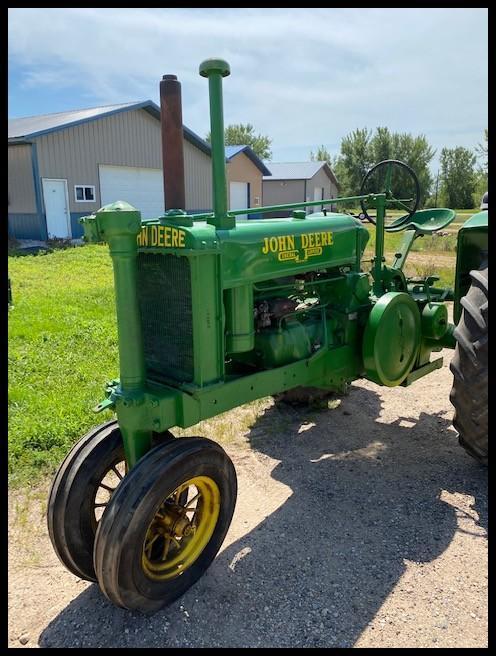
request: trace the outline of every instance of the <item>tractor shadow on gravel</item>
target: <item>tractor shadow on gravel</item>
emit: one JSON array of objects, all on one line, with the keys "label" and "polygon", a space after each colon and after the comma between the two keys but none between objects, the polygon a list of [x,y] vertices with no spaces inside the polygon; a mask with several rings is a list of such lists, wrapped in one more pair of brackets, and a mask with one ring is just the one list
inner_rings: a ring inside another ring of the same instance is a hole
[{"label": "tractor shadow on gravel", "polygon": [[[422,413],[418,419],[405,418],[382,424],[380,396],[371,390],[354,385],[335,410],[323,411],[293,408],[277,402],[260,417],[248,436],[253,450],[279,461],[269,475],[290,488],[290,497],[249,532],[222,551],[202,579],[177,602],[149,617],[112,607],[94,584],[83,592],[49,624],[40,637],[40,647],[74,646],[95,647],[265,647],[273,646],[352,647],[400,580],[408,561],[431,562],[447,549],[459,527],[456,507],[450,503],[450,495],[458,493],[473,495],[478,526],[487,527],[487,472],[462,451],[451,425],[451,417]],[[257,491],[256,507],[263,514],[263,491]],[[234,521],[240,523],[243,518],[235,512]],[[73,636],[68,644],[67,632]]]}]

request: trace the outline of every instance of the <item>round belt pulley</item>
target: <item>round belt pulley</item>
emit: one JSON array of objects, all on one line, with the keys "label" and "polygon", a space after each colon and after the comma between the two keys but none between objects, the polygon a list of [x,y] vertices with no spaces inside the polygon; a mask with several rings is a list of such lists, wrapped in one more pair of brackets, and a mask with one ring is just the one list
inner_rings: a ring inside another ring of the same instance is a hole
[{"label": "round belt pulley", "polygon": [[421,319],[419,310],[417,305],[407,293],[399,292],[388,292],[379,299],[369,315],[364,334],[363,345],[363,359],[367,378],[379,384],[391,387],[399,385],[407,376],[414,366],[421,342]]}]

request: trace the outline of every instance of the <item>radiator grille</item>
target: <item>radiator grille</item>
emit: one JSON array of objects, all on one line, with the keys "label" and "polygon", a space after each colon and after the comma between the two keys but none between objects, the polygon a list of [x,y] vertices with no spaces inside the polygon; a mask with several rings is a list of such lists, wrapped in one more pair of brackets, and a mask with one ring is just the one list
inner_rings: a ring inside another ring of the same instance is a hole
[{"label": "radiator grille", "polygon": [[186,257],[148,253],[139,253],[137,258],[138,268],[138,285],[145,358],[148,379],[159,382],[165,382],[169,378],[179,382],[192,382],[194,373],[193,362],[192,308],[190,263]]}]

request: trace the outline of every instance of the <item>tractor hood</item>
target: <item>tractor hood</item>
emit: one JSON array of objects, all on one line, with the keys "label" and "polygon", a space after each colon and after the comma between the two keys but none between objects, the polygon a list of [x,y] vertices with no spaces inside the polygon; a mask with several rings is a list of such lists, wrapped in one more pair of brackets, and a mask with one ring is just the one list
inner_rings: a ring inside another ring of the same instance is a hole
[{"label": "tractor hood", "polygon": [[346,214],[334,213],[306,215],[295,212],[295,217],[286,218],[239,221],[233,229],[219,230],[203,221],[196,221],[189,225],[181,225],[177,222],[160,219],[142,221],[142,228],[137,238],[138,249],[142,251],[169,252],[179,255],[196,255],[215,252],[221,254],[223,287],[233,287],[270,278],[277,278],[319,268],[328,268],[346,265],[357,265],[363,253],[369,237],[368,231],[358,219]]}]

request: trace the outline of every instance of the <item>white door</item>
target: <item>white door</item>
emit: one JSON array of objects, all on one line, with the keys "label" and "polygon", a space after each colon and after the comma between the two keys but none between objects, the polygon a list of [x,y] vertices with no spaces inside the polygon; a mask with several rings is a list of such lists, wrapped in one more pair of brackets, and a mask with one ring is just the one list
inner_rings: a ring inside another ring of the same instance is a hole
[{"label": "white door", "polygon": [[[320,200],[324,199],[324,188],[320,187],[315,187],[314,190],[314,201]],[[318,212],[322,210],[317,206],[312,206],[314,207],[310,210],[313,212]]]},{"label": "white door", "polygon": [[67,190],[67,180],[63,179],[42,179],[43,194],[47,226],[48,237],[62,238],[66,239],[71,237],[70,217]]},{"label": "white door", "polygon": [[[249,204],[248,197],[248,183],[244,182],[230,182],[230,210],[243,209],[247,208]],[[247,214],[236,216],[236,220],[247,220]]]},{"label": "white door", "polygon": [[161,169],[155,169],[105,165],[100,165],[99,170],[101,201],[102,206],[121,200],[129,203],[141,212],[142,218],[154,218],[164,214],[163,175]]}]

